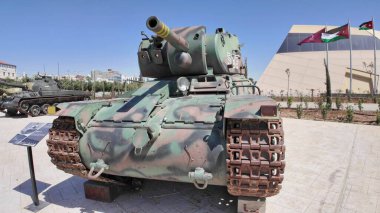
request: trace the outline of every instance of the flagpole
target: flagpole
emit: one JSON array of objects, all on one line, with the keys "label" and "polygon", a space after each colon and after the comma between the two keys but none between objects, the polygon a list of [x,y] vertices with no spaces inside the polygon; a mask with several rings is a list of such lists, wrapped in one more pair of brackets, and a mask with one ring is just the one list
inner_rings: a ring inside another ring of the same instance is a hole
[{"label": "flagpole", "polygon": [[351,98],[352,90],[352,40],[351,31],[350,20],[348,19],[349,35],[350,51],[350,85],[349,98]]},{"label": "flagpole", "polygon": [[[326,44],[326,57],[327,69],[329,69],[329,65],[328,52],[329,49],[328,42],[324,43]],[[325,33],[327,30],[327,25],[325,25]]]},{"label": "flagpole", "polygon": [[375,79],[377,79],[377,75],[376,68],[377,68],[376,63],[376,52],[377,50],[376,43],[375,28],[374,23],[374,19],[372,16],[372,27],[373,31],[374,45],[374,88],[375,88],[374,90],[375,96],[378,92],[378,80]]}]

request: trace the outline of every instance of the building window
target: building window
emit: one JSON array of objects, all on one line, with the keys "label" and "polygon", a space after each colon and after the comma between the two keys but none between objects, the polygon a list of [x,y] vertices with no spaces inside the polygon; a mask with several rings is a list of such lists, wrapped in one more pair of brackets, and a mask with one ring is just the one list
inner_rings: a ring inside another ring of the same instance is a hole
[{"label": "building window", "polygon": [[14,77],[14,73],[12,73],[12,77]]},{"label": "building window", "polygon": [[10,73],[8,71],[8,76],[10,76]]},{"label": "building window", "polygon": [[5,76],[5,72],[3,72],[3,76]]}]

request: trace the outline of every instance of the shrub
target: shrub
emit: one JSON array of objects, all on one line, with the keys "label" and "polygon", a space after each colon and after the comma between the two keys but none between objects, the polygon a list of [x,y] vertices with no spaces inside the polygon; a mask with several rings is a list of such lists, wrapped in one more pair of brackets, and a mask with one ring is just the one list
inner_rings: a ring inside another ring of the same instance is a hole
[{"label": "shrub", "polygon": [[335,102],[337,110],[340,110],[342,106],[342,101],[340,96],[337,96],[335,100]]},{"label": "shrub", "polygon": [[321,109],[320,108],[323,120],[326,120],[327,118],[328,112],[330,108],[329,104],[325,103],[327,104],[322,104]]},{"label": "shrub", "polygon": [[332,104],[327,102],[325,105],[325,108],[326,106],[327,110],[331,110],[332,106],[330,105]]},{"label": "shrub", "polygon": [[300,104],[298,104],[296,110],[297,114],[297,118],[300,119],[302,117],[303,113],[302,103]]},{"label": "shrub", "polygon": [[293,97],[291,96],[290,95],[287,99],[287,107],[290,108],[291,108],[291,106],[293,102]]},{"label": "shrub", "polygon": [[309,99],[306,95],[304,98],[304,101],[305,109],[308,109],[308,105]]},{"label": "shrub", "polygon": [[376,124],[379,125],[380,125],[380,111],[378,110],[377,109],[376,116]]},{"label": "shrub", "polygon": [[354,111],[352,106],[347,106],[346,109],[346,121],[350,123],[353,121],[353,115]]},{"label": "shrub", "polygon": [[358,102],[358,107],[359,111],[362,111],[363,107],[363,100],[361,97]]}]

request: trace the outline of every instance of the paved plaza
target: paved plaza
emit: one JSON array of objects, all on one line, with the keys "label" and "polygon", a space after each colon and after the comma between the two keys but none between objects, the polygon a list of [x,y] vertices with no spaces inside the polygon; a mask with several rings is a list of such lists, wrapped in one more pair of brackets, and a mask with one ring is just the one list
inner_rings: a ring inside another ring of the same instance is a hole
[{"label": "paved plaza", "polygon": [[[284,119],[285,141],[287,147],[285,177],[282,190],[279,195],[267,199],[267,212],[353,212],[380,213],[380,127],[363,125],[290,119]],[[228,195],[225,187],[210,186],[205,190],[198,190],[191,184],[156,181],[145,181],[142,192],[127,192],[119,197],[112,203],[106,203],[89,200],[84,197],[83,186],[84,179],[67,174],[55,168],[47,154],[47,146],[44,138],[33,150],[35,170],[40,200],[47,202],[47,206],[37,212],[124,212],[135,213],[194,212],[236,212],[237,199]],[[1,140],[0,153],[0,212],[32,212],[24,208],[32,203],[29,171],[26,148],[7,143],[10,139],[30,122],[52,122],[55,116],[46,116],[34,118],[9,118],[0,113],[0,136]]]}]

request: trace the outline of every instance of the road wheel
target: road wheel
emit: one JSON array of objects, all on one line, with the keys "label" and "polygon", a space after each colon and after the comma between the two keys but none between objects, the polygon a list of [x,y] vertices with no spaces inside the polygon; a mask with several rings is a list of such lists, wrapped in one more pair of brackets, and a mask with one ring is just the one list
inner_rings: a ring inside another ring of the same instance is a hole
[{"label": "road wheel", "polygon": [[20,109],[24,112],[28,112],[29,106],[30,105],[26,103],[22,103],[20,106]]},{"label": "road wheel", "polygon": [[48,114],[48,107],[51,105],[47,104],[43,104],[41,108],[43,114]]},{"label": "road wheel", "polygon": [[34,106],[31,106],[29,110],[29,114],[34,117],[38,116],[40,114],[41,110],[40,106],[36,105],[32,105]]}]

